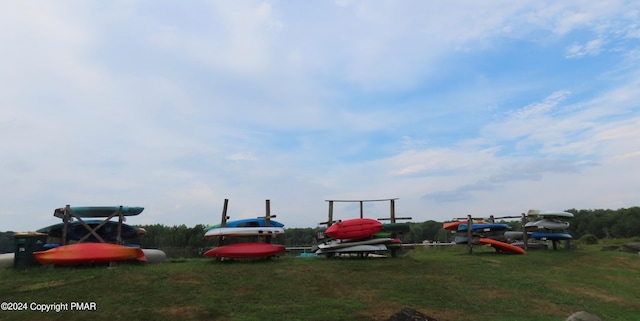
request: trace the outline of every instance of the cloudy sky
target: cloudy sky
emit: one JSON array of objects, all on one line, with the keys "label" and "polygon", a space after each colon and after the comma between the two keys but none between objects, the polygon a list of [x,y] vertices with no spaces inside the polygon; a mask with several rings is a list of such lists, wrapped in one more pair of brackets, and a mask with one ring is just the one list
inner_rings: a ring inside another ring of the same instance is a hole
[{"label": "cloudy sky", "polygon": [[[0,230],[29,231],[60,221],[52,215],[54,208],[65,206],[114,205],[145,206],[144,213],[127,221],[131,224],[213,224],[219,222],[225,197],[229,202],[229,215],[234,219],[264,215],[266,198],[270,200],[272,214],[288,227],[313,227],[327,219],[327,199],[369,199],[396,198],[396,215],[413,217],[413,221],[442,220],[465,216],[517,215],[528,210],[615,208],[640,206],[640,5],[635,1],[194,1],[15,1],[0,1],[0,143],[0,205]],[[339,203],[334,210],[336,219],[357,218],[360,205]],[[389,203],[379,202],[365,206],[365,217],[388,217]]]}]

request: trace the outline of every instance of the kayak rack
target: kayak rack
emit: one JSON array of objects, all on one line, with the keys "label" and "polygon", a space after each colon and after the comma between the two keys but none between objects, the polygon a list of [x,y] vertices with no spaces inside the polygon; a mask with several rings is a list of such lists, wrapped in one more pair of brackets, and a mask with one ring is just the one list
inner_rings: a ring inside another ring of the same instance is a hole
[{"label": "kayak rack", "polygon": [[75,219],[79,221],[88,232],[76,243],[82,243],[91,236],[93,236],[101,243],[108,243],[96,232],[102,227],[109,222],[111,218],[118,216],[117,235],[116,243],[120,245],[123,243],[121,235],[122,233],[122,224],[126,219],[124,216],[123,206],[121,204],[116,211],[107,216],[100,224],[93,228],[86,223],[81,216],[73,212],[69,204],[67,204],[62,211],[56,210],[53,215],[63,220],[62,236],[61,245],[67,245],[67,232],[69,223]]},{"label": "kayak rack", "polygon": [[[364,202],[381,202],[390,201],[390,217],[386,218],[378,218],[378,220],[388,220],[392,223],[396,223],[397,220],[411,220],[413,217],[396,217],[395,212],[395,201],[400,198],[389,198],[387,199],[376,199],[354,200],[325,200],[328,204],[329,208],[328,213],[328,220],[325,222],[321,222],[318,224],[326,224],[328,228],[335,223],[342,221],[340,220],[334,220],[333,216],[333,212],[334,202],[358,202],[360,206],[360,219],[364,218]],[[397,249],[392,247],[391,252],[391,256],[395,258]]]},{"label": "kayak rack", "polygon": [[[220,227],[225,228],[227,222],[231,217],[227,215],[229,199],[224,199],[223,209],[222,214]],[[270,215],[270,200],[267,198],[265,206],[265,212],[266,212],[265,216],[261,216],[256,218],[265,218],[265,224],[267,227],[271,225],[270,224],[271,219],[276,217],[276,215]],[[224,245],[224,236],[218,236],[218,242],[217,246],[219,247]],[[267,235],[265,238],[265,243],[271,243],[271,236]]]},{"label": "kayak rack", "polygon": [[364,202],[369,202],[390,201],[390,218],[383,218],[378,220],[391,220],[391,223],[395,223],[397,219],[398,220],[411,220],[411,217],[395,217],[395,201],[400,198],[390,198],[388,199],[378,199],[356,200],[324,200],[329,203],[328,221],[324,222],[320,222],[319,224],[327,224],[328,227],[337,222],[340,222],[333,219],[333,212],[334,202],[360,202],[360,218],[364,218]]}]

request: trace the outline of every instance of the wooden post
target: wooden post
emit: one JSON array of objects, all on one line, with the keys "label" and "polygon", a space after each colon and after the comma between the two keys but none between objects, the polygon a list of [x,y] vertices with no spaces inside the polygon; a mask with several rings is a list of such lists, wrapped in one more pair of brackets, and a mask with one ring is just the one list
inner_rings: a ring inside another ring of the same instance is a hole
[{"label": "wooden post", "polygon": [[67,204],[64,209],[63,222],[62,241],[62,245],[66,245],[67,233],[69,219],[71,210],[69,204]]},{"label": "wooden post", "polygon": [[363,218],[363,201],[360,201],[360,218]]},{"label": "wooden post", "polygon": [[334,207],[334,202],[330,200],[329,205],[328,221],[327,225],[328,227],[332,225],[334,221],[334,217],[333,213]]},{"label": "wooden post", "polygon": [[119,216],[118,214],[119,220],[117,230],[117,243],[118,245],[122,245],[122,238],[121,233],[122,235],[122,230],[123,216],[124,218],[123,211],[123,207],[121,204],[120,206],[117,212],[118,212]]},{"label": "wooden post", "polygon": [[473,221],[472,220],[472,216],[469,214],[467,218],[467,225],[468,249],[468,254],[472,254],[472,225]]},{"label": "wooden post", "polygon": [[[270,210],[270,201],[268,198],[265,203],[265,226],[269,227],[270,225],[270,217],[271,219]],[[265,236],[265,243],[271,243],[271,236],[269,235],[267,236]]]},{"label": "wooden post", "polygon": [[491,223],[495,223],[495,219],[493,215],[490,215],[489,222]]},{"label": "wooden post", "polygon": [[523,243],[525,251],[529,250],[528,249],[528,236],[527,231],[525,226],[527,222],[526,215],[525,213],[521,213],[522,217],[521,221],[522,225],[523,241]]},{"label": "wooden post", "polygon": [[396,200],[392,199],[390,201],[390,213],[391,223],[396,223],[395,212],[395,201]]},{"label": "wooden post", "polygon": [[[224,228],[229,217],[227,216],[228,202],[230,200],[226,199],[225,198],[224,202],[221,220],[221,224],[220,226]],[[224,238],[225,237],[221,236],[219,237],[218,238],[218,246],[223,246],[224,244]]]}]

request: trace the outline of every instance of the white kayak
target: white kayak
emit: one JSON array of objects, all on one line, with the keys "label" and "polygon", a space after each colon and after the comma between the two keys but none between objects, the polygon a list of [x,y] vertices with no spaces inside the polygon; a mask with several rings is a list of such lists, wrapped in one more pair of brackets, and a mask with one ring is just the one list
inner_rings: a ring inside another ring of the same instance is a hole
[{"label": "white kayak", "polygon": [[347,247],[336,249],[317,249],[316,254],[340,253],[371,253],[379,251],[386,251],[387,249],[386,244],[371,244],[367,245],[359,245]]},{"label": "white kayak", "polygon": [[568,228],[569,226],[569,222],[551,219],[544,219],[540,220],[531,222],[527,222],[525,225],[526,228],[536,228],[540,229],[559,230],[564,230]]},{"label": "white kayak", "polygon": [[323,250],[332,249],[336,249],[355,246],[360,245],[368,245],[385,244],[390,243],[394,240],[391,238],[373,238],[359,241],[334,240],[329,241],[318,244],[318,248]]},{"label": "white kayak", "polygon": [[280,227],[220,227],[211,229],[205,233],[204,237],[211,237],[234,236],[273,236],[281,234],[284,234],[284,228]]},{"label": "white kayak", "polygon": [[572,218],[575,216],[571,213],[562,211],[552,210],[543,211],[537,210],[529,210],[528,212],[528,216],[532,216],[551,217],[568,218]]}]

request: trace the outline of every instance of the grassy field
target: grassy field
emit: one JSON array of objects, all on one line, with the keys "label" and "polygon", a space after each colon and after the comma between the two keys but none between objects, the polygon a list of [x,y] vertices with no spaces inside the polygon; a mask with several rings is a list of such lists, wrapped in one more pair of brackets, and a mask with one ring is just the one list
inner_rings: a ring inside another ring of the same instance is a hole
[{"label": "grassy field", "polygon": [[362,320],[384,320],[406,306],[443,321],[461,320],[490,321],[563,320],[575,311],[586,310],[608,321],[622,321],[637,320],[640,314],[640,254],[601,251],[601,244],[578,249],[536,252],[532,251],[525,255],[507,255],[495,253],[491,248],[474,248],[474,254],[466,254],[466,247],[430,248],[410,250],[396,258],[308,258],[282,257],[274,260],[254,261],[216,262],[210,259],[171,260],[161,265],[122,264],[115,268],[103,266],[85,267],[38,267],[24,270],[0,269],[0,291],[3,301],[42,304],[81,302],[96,302],[97,311],[70,312],[0,311],[0,320],[121,320]]}]

